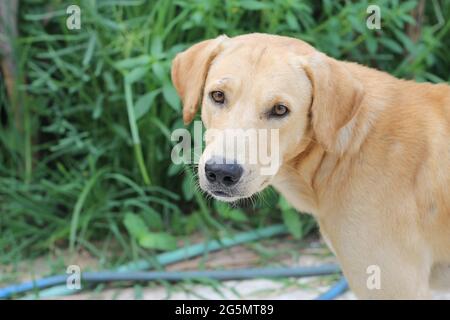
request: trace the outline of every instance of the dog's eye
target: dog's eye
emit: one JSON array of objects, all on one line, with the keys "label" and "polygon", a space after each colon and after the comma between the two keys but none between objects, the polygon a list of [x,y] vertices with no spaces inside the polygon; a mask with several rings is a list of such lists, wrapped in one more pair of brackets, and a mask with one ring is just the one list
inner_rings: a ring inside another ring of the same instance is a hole
[{"label": "dog's eye", "polygon": [[225,96],[224,92],[220,91],[212,91],[210,94],[210,96],[215,103],[222,104],[225,102]]},{"label": "dog's eye", "polygon": [[270,117],[282,117],[288,114],[289,110],[285,105],[281,104],[277,104],[275,105],[274,105],[269,114]]}]

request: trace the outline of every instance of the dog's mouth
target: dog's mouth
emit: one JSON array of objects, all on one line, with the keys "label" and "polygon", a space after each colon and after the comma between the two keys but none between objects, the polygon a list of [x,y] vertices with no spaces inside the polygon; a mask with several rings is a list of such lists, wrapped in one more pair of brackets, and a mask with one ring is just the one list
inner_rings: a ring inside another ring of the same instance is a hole
[{"label": "dog's mouth", "polygon": [[234,192],[230,190],[224,191],[226,190],[208,190],[207,192],[212,195],[212,196],[218,200],[228,202],[233,202],[239,199],[244,198],[245,198],[245,195],[243,195],[239,192]]},{"label": "dog's mouth", "polygon": [[233,191],[231,190],[211,189],[206,189],[205,191],[216,199],[220,201],[229,202],[233,202],[245,197],[237,190]]},{"label": "dog's mouth", "polygon": [[[219,200],[230,202],[230,201],[234,201],[239,199],[251,197],[253,193],[249,194],[244,194],[237,189],[238,190],[234,190],[212,189],[208,189],[204,190],[214,197]],[[269,183],[270,179],[268,178],[263,181],[258,188],[255,193],[259,192],[265,188]]]},{"label": "dog's mouth", "polygon": [[233,196],[229,193],[222,190],[212,190],[214,191],[210,191],[213,195],[221,197],[231,197]]}]

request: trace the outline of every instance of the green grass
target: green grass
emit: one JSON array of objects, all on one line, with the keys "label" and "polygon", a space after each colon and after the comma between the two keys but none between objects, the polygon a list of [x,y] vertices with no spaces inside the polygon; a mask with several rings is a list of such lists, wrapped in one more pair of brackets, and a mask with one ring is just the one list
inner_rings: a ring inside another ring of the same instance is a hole
[{"label": "green grass", "polygon": [[[287,220],[289,225],[298,225],[297,231],[291,230],[297,237],[303,237],[298,228],[311,229],[311,219],[304,216],[299,217],[270,190],[263,201],[234,210],[207,200],[193,188],[193,169],[171,164],[170,157],[172,144],[169,133],[182,126],[180,102],[170,81],[170,66],[173,56],[193,43],[225,33],[230,36],[251,32],[266,32],[302,38],[333,57],[355,61],[381,69],[398,76],[423,81],[449,81],[450,59],[450,3],[446,1],[427,1],[425,15],[418,42],[412,41],[407,32],[408,25],[412,23],[411,11],[418,1],[370,1],[380,5],[382,12],[382,29],[373,31],[365,28],[367,1],[311,1],[284,0],[266,1],[244,0],[220,1],[155,0],[147,1],[59,1],[23,0],[20,9],[19,24],[20,36],[14,44],[19,76],[16,86],[21,107],[18,112],[7,98],[3,81],[0,81],[0,108],[2,117],[0,135],[0,264],[11,264],[61,248],[69,248],[73,251],[83,248],[107,265],[152,255],[162,247],[154,244],[187,239],[194,231],[210,236],[239,229],[247,229]],[[65,8],[72,3],[81,5],[82,30],[67,30]],[[126,217],[144,225],[144,231],[152,240],[142,241],[140,231],[125,224]]]}]

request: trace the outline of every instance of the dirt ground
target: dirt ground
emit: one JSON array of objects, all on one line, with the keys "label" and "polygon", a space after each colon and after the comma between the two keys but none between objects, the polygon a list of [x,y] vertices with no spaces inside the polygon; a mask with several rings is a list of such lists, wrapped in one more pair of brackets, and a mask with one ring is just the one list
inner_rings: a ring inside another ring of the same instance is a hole
[{"label": "dirt ground", "polygon": [[[64,297],[63,299],[144,299],[148,300],[159,299],[307,299],[313,299],[325,291],[334,283],[337,276],[278,279],[257,279],[238,281],[227,281],[221,282],[216,285],[188,283],[175,284],[168,287],[160,285],[138,288],[109,288],[97,293],[86,292]],[[208,269],[229,269],[266,267],[276,261],[278,266],[308,266],[335,263],[335,259],[321,241],[315,238],[310,238],[305,248],[297,245],[295,240],[289,239],[285,241],[265,241],[262,245],[269,250],[268,257],[262,257],[258,250],[251,246],[242,245],[209,254],[207,259],[197,258],[168,266],[166,270],[177,271],[193,270],[202,264]],[[340,298],[349,299],[354,299],[352,293],[348,292]]]},{"label": "dirt ground", "polygon": [[[259,279],[208,283],[188,282],[166,285],[157,284],[137,285],[130,287],[107,285],[97,287],[95,290],[85,291],[71,295],[57,298],[71,300],[98,299],[118,299],[122,300],[139,299],[151,300],[156,299],[279,299],[309,300],[326,291],[339,277],[335,275],[318,277],[279,279]],[[166,270],[179,271],[194,270],[202,266],[207,269],[229,269],[277,266],[309,266],[336,263],[335,258],[318,238],[313,237],[302,243],[288,237],[259,243],[255,245],[243,245],[208,254],[207,258],[201,257],[166,266]],[[21,281],[30,279],[32,275],[47,274],[52,261],[52,257],[43,257],[23,266],[19,271]],[[75,262],[84,269],[96,270],[99,262],[83,251],[75,258],[70,259],[71,263]],[[450,299],[450,292],[435,292],[434,299]],[[352,292],[348,291],[337,299],[343,300],[356,299]],[[58,258],[59,263],[66,263],[67,257],[62,253]],[[4,274],[9,270],[0,267],[0,274]]]}]

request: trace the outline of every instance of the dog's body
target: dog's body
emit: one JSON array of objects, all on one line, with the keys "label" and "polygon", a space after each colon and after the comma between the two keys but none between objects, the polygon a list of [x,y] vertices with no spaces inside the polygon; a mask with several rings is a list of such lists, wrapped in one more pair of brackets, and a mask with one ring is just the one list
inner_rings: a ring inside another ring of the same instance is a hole
[{"label": "dog's body", "polygon": [[[317,220],[324,238],[337,256],[346,277],[357,296],[363,298],[429,298],[429,282],[439,282],[438,276],[450,277],[450,251],[450,86],[419,83],[397,79],[385,73],[352,63],[337,61],[317,52],[314,48],[299,40],[260,34],[204,41],[176,57],[172,72],[174,83],[183,100],[185,121],[190,122],[202,95],[203,105],[202,119],[207,128],[247,127],[280,129],[281,163],[276,174],[267,179],[256,176],[252,166],[244,167],[244,174],[236,188],[241,193],[229,197],[233,200],[251,195],[271,183],[299,211],[312,213]],[[262,119],[260,105],[264,105],[264,91],[279,91],[281,100],[289,106],[289,114],[278,118]],[[226,78],[236,78],[239,82],[234,88],[232,84],[220,92],[231,97],[220,109],[210,105],[206,92]],[[380,270],[380,288],[374,288],[367,284],[372,270]],[[211,191],[211,184],[202,180],[204,162],[200,162],[199,171],[202,188]],[[206,155],[217,154],[214,140],[205,151]],[[271,73],[274,79],[287,78],[270,84]],[[229,201],[222,196],[216,198]]]},{"label": "dog's body", "polygon": [[[361,297],[410,298],[428,296],[428,279],[432,265],[450,264],[450,87],[446,85],[421,84],[397,79],[381,72],[353,64],[347,64],[350,72],[364,84],[367,98],[364,104],[372,118],[369,131],[357,152],[345,153],[341,156],[326,152],[319,144],[314,143],[304,152],[282,167],[272,183],[297,210],[313,213],[319,223],[321,231],[330,246],[338,257],[341,265],[355,292]],[[366,272],[369,265],[380,266],[381,289],[368,290],[366,281],[370,274]]]}]

